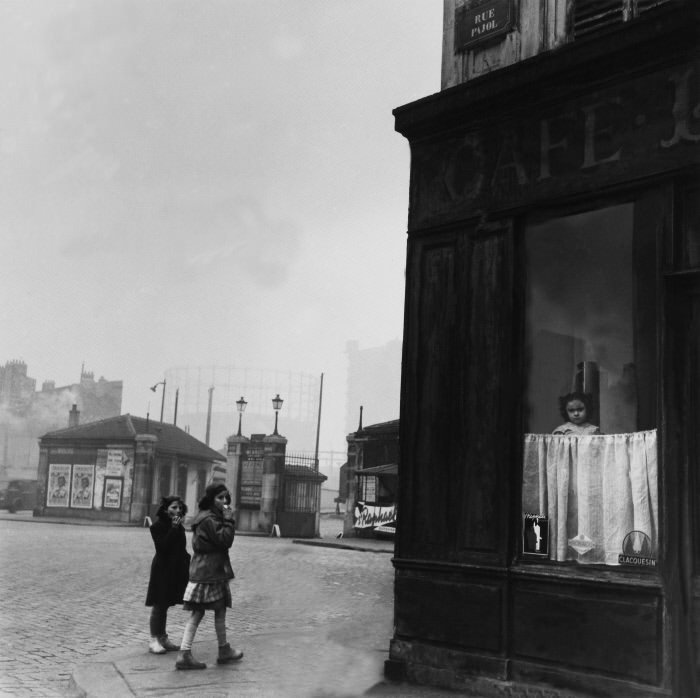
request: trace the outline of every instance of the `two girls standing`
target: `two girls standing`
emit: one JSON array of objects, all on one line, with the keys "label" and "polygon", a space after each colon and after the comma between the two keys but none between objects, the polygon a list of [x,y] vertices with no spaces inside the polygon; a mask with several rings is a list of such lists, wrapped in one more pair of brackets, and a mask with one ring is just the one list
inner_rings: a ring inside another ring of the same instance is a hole
[{"label": "two girls standing", "polygon": [[[229,551],[235,535],[233,513],[230,507],[231,498],[226,486],[220,483],[209,485],[199,503],[199,511],[192,524],[192,541],[193,555],[189,564],[189,582],[185,577],[185,585],[178,584],[184,591],[174,603],[183,603],[183,607],[192,612],[186,625],[180,647],[172,645],[165,649],[179,649],[175,668],[183,670],[204,669],[207,665],[192,658],[191,649],[195,635],[206,610],[214,610],[214,623],[219,647],[217,663],[224,664],[239,660],[244,656],[242,652],[231,648],[226,636],[226,609],[232,606],[229,582],[234,576],[229,557]],[[183,550],[184,546],[184,532],[183,528]],[[163,635],[165,630],[163,621]]]}]

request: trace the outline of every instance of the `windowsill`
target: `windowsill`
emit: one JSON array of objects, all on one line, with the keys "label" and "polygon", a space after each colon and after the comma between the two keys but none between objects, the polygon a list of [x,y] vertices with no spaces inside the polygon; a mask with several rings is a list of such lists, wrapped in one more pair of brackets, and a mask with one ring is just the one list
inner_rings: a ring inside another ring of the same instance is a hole
[{"label": "windowsill", "polygon": [[574,562],[556,562],[548,563],[518,559],[509,570],[515,576],[525,578],[529,577],[539,579],[546,578],[588,583],[608,583],[620,586],[626,586],[658,588],[662,586],[658,567],[652,569],[623,566],[589,565],[584,565]]}]

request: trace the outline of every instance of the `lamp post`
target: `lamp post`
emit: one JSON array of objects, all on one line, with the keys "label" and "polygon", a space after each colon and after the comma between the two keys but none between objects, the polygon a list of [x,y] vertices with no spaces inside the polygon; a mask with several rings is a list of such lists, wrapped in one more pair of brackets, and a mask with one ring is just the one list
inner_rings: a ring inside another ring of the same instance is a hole
[{"label": "lamp post", "polygon": [[237,408],[239,413],[239,419],[237,436],[241,436],[242,415],[248,403],[247,403],[242,395],[241,398],[236,401]]},{"label": "lamp post", "polygon": [[162,384],[162,396],[161,407],[160,422],[163,423],[164,407],[164,401],[166,385],[166,379],[157,383],[149,389],[155,393],[158,386]]},{"label": "lamp post", "polygon": [[283,403],[283,399],[280,398],[278,393],[275,398],[272,399],[273,408],[275,411],[275,425],[273,435],[278,435],[278,415]]}]

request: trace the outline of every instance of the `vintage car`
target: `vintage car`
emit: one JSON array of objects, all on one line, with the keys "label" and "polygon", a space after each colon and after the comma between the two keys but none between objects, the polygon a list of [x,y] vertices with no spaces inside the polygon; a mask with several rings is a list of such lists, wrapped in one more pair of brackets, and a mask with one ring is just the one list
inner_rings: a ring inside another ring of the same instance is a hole
[{"label": "vintage car", "polygon": [[37,504],[37,480],[29,480],[22,479],[18,480],[10,480],[6,488],[0,491],[0,508],[6,508],[12,513],[22,510],[33,510]]}]

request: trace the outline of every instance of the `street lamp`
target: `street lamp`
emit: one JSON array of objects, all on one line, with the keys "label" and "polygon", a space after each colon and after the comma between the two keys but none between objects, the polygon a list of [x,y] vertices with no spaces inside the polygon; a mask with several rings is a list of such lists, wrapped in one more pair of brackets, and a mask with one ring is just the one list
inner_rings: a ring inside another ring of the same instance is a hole
[{"label": "street lamp", "polygon": [[278,435],[278,414],[282,407],[283,402],[278,393],[275,398],[272,399],[273,408],[275,411],[275,426],[274,430],[273,435]]},{"label": "street lamp", "polygon": [[157,383],[149,389],[155,393],[158,386],[162,384],[162,394],[161,409],[160,422],[163,423],[164,407],[164,401],[166,385],[166,379]]},{"label": "street lamp", "polygon": [[241,429],[242,415],[248,403],[245,400],[243,396],[236,402],[236,403],[239,414],[239,418],[238,431],[237,436],[241,436]]}]

